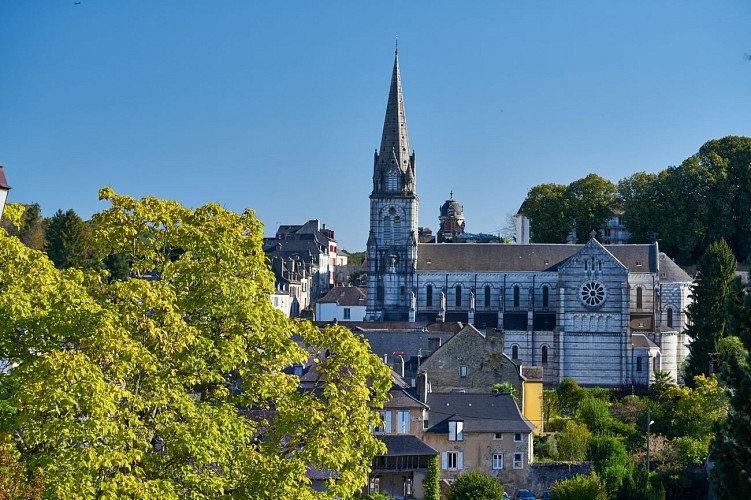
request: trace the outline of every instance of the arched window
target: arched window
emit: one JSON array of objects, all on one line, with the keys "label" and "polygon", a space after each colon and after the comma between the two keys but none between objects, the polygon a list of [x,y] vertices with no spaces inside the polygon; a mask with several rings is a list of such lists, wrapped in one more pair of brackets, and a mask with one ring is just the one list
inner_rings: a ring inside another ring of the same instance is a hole
[{"label": "arched window", "polygon": [[671,308],[667,308],[666,312],[667,326],[669,327],[673,327],[673,309]]},{"label": "arched window", "polygon": [[513,306],[517,308],[520,306],[520,290],[519,286],[514,286],[513,293]]},{"label": "arched window", "polygon": [[636,370],[637,372],[641,372],[642,370],[642,359],[641,357],[637,357],[636,362]]},{"label": "arched window", "polygon": [[541,359],[543,364],[549,363],[548,362],[548,347],[544,345],[543,345],[541,349]]},{"label": "arched window", "polygon": [[383,241],[384,245],[391,245],[392,239],[392,222],[390,216],[385,216],[383,220]]},{"label": "arched window", "polygon": [[484,307],[490,307],[491,297],[491,288],[488,284],[484,288]]},{"label": "arched window", "polygon": [[512,359],[518,359],[518,347],[517,345],[513,345],[512,348]]},{"label": "arched window", "polygon": [[387,191],[397,191],[398,184],[397,169],[393,168],[387,172],[386,187]]},{"label": "arched window", "polygon": [[462,304],[462,289],[461,285],[456,285],[455,290],[455,306],[459,308]]},{"label": "arched window", "polygon": [[432,284],[428,284],[426,288],[426,305],[428,308],[432,307],[433,303],[433,288]]},{"label": "arched window", "polygon": [[641,309],[643,306],[643,289],[639,286],[636,291],[636,305],[637,309]]},{"label": "arched window", "polygon": [[549,306],[549,287],[547,286],[543,286],[542,289],[542,307],[544,308],[548,308]]}]

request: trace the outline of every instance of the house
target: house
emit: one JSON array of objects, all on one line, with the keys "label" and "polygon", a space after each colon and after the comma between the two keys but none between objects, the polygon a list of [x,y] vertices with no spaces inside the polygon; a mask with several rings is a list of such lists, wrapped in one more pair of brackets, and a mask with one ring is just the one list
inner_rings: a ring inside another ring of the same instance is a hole
[{"label": "house", "polygon": [[384,424],[373,431],[385,445],[388,451],[375,457],[366,492],[380,492],[394,498],[424,498],[423,481],[426,475],[429,461],[438,455],[437,451],[425,443],[422,439],[428,407],[414,396],[409,390],[409,386],[397,373],[391,372],[394,381],[390,394],[390,398],[379,412]]},{"label": "house", "polygon": [[315,301],[315,320],[327,322],[334,321],[340,322],[361,321],[365,318],[366,300],[365,291],[359,287],[351,286],[337,286],[329,290],[330,291],[323,297]]},{"label": "house", "polygon": [[512,396],[508,394],[474,393],[428,393],[427,397],[428,419],[423,439],[426,444],[441,453],[441,479],[454,480],[462,473],[473,471],[495,477],[510,491],[526,487],[529,464],[533,462],[533,433],[535,426],[521,414]]}]

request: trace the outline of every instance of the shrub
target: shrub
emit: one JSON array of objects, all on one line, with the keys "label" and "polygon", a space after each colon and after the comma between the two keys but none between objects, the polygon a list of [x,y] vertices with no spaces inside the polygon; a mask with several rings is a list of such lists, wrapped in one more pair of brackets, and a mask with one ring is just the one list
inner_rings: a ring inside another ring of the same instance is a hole
[{"label": "shrub", "polygon": [[448,500],[502,500],[504,489],[500,482],[493,478],[478,472],[471,472],[460,475],[456,481],[452,484]]},{"label": "shrub", "polygon": [[572,478],[561,481],[555,482],[551,488],[552,496],[555,500],[580,500],[584,499],[591,500],[608,500],[608,494],[604,484],[593,470],[589,475],[579,475]]}]

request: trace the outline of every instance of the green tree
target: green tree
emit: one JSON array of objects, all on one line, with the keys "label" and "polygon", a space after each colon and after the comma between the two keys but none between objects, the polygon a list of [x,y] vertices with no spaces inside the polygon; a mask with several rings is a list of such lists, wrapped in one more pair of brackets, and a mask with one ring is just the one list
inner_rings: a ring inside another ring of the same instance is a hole
[{"label": "green tree", "polygon": [[492,385],[492,392],[502,394],[510,394],[518,404],[519,402],[517,392],[513,385],[510,382],[507,381],[496,383]]},{"label": "green tree", "polygon": [[452,484],[450,493],[448,497],[449,500],[502,500],[504,491],[502,484],[497,480],[484,474],[477,472],[469,472],[459,476],[456,481]]},{"label": "green tree", "polygon": [[25,205],[15,204],[20,211],[21,215],[13,220],[6,215],[3,217],[1,226],[10,234],[17,237],[30,248],[40,250],[44,248],[45,240],[45,229],[46,225],[45,220],[42,218],[40,206],[36,203]]},{"label": "green tree", "polygon": [[724,304],[737,264],[732,251],[723,239],[711,244],[699,261],[697,276],[690,288],[692,301],[688,306],[686,312],[690,323],[685,333],[692,339],[689,346],[690,356],[685,370],[686,382],[691,384],[695,376],[701,374],[710,375],[715,372],[715,358],[718,352],[718,343],[725,335],[725,319]]},{"label": "green tree", "polygon": [[557,439],[558,456],[560,460],[569,461],[584,461],[588,458],[589,445],[592,435],[585,425],[572,421],[567,421],[563,430],[558,434]]},{"label": "green tree", "polygon": [[590,231],[597,231],[605,227],[612,214],[616,199],[616,189],[613,183],[595,174],[589,174],[584,178],[573,182],[567,186],[565,194],[566,212],[571,224],[575,228],[579,242],[586,242],[590,237]]},{"label": "green tree", "polygon": [[424,493],[425,500],[440,500],[440,473],[439,456],[437,455],[429,459],[426,475],[423,481]]},{"label": "green tree", "polygon": [[[220,496],[278,498],[351,497],[365,485],[373,456],[385,449],[370,431],[390,387],[389,371],[362,340],[340,326],[320,330],[305,322],[291,323],[270,306],[273,277],[262,252],[263,228],[251,211],[236,215],[212,203],[191,211],[174,202],[149,197],[138,201],[103,188],[99,196],[112,202],[112,208],[97,215],[92,244],[100,256],[126,252],[136,272],[157,271],[161,280],[109,280],[96,270],[58,269],[39,252],[24,247],[18,239],[0,234],[0,356],[12,367],[1,379],[0,439],[13,444],[27,472],[40,474],[47,497],[215,498]],[[299,378],[289,373],[294,364],[312,362],[319,375],[314,390],[301,391]],[[326,493],[314,492],[305,472],[311,467],[332,472]]]},{"label": "green tree", "polygon": [[575,414],[578,408],[579,402],[586,397],[586,391],[579,386],[576,381],[570,378],[564,378],[556,390],[558,398],[558,403],[561,415],[566,416],[571,416]]},{"label": "green tree", "polygon": [[555,184],[541,184],[530,189],[523,203],[520,211],[530,220],[530,241],[536,243],[565,243],[570,229],[570,220],[567,216],[565,198],[566,186]]},{"label": "green tree", "polygon": [[27,478],[26,472],[13,456],[7,446],[0,446],[0,500],[42,500],[43,485],[39,476],[35,475],[31,478]]},{"label": "green tree", "polygon": [[598,399],[590,398],[585,398],[579,403],[576,417],[578,421],[582,423],[594,434],[605,432],[613,419],[609,412],[609,406],[607,402]]},{"label": "green tree", "polygon": [[543,390],[543,409],[545,422],[544,426],[546,430],[550,423],[550,419],[554,417],[560,416],[560,412],[558,395],[555,390]]},{"label": "green tree", "polygon": [[616,190],[618,201],[623,210],[624,223],[630,235],[629,243],[650,243],[658,237],[657,230],[659,226],[659,210],[657,210],[659,197],[659,185],[657,181],[657,175],[643,172],[638,172],[626,178],[622,179],[617,183]]},{"label": "green tree", "polygon": [[604,484],[593,470],[589,475],[577,475],[572,478],[560,481],[556,481],[551,488],[552,497],[556,500],[580,500],[584,499],[593,500],[608,500],[608,492]]},{"label": "green tree", "polygon": [[632,473],[627,479],[617,496],[618,500],[665,500],[665,489],[661,483],[656,489],[652,483],[650,475],[645,467],[634,467]]},{"label": "green tree", "polygon": [[612,496],[620,489],[624,481],[630,473],[631,469],[626,448],[624,444],[615,437],[600,435],[593,438],[590,444],[590,455],[593,461],[595,471],[605,484],[608,491]]},{"label": "green tree", "polygon": [[735,279],[731,286],[731,292],[726,303],[728,330],[730,335],[739,337],[745,349],[745,359],[740,359],[737,353],[731,352],[722,368],[721,379],[731,389],[730,410],[725,418],[720,420],[716,429],[717,433],[711,444],[710,459],[714,464],[710,477],[711,484],[718,498],[732,496],[738,492],[747,491],[751,480],[751,471],[748,466],[751,462],[751,353],[751,300],[751,296],[739,279]]},{"label": "green tree", "polygon": [[84,221],[72,209],[65,212],[58,210],[48,223],[46,233],[46,242],[45,249],[50,260],[60,269],[66,269],[72,267],[82,267],[87,258],[86,253],[88,247],[86,239],[88,228]]}]

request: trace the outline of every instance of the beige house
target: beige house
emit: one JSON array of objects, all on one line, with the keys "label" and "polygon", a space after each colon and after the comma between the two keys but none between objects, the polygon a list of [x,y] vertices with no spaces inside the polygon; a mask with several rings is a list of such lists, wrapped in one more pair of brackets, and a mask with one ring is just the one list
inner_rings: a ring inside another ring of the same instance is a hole
[{"label": "beige house", "polygon": [[429,412],[423,439],[427,445],[441,453],[441,477],[446,480],[455,480],[460,474],[471,471],[478,472],[497,478],[510,493],[526,485],[529,465],[533,460],[533,433],[535,426],[521,414],[512,396],[507,394],[453,393],[428,393],[427,398]]}]

